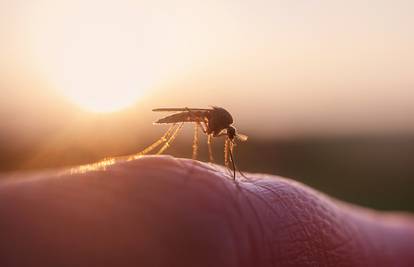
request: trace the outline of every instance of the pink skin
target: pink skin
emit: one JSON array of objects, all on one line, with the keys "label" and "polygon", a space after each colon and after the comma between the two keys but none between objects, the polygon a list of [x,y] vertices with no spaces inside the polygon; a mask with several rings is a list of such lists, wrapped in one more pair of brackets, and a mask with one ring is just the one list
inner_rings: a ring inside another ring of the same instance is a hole
[{"label": "pink skin", "polygon": [[394,213],[382,213],[349,205],[333,199],[304,185],[288,179],[263,174],[249,174],[250,181],[243,179],[235,183],[225,170],[219,167],[183,159],[168,157],[146,157],[133,161],[116,163],[105,170],[88,172],[83,174],[63,174],[57,170],[26,174],[0,180],[0,266],[245,266],[414,266],[414,216]]}]

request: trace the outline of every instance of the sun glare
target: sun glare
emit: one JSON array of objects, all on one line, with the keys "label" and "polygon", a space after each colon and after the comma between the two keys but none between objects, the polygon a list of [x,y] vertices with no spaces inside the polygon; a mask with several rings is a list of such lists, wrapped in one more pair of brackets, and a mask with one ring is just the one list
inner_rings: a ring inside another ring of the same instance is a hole
[{"label": "sun glare", "polygon": [[[133,14],[126,13],[127,8],[121,6],[121,10],[116,11],[112,6],[102,7],[101,13],[91,14],[87,12],[84,14],[79,12],[76,5],[66,7],[59,6],[60,12],[48,14],[48,19],[43,19],[44,10],[31,10],[36,17],[37,24],[33,24],[31,31],[36,62],[40,62],[40,68],[46,78],[53,86],[74,103],[84,109],[96,112],[110,112],[119,110],[132,105],[147,91],[153,88],[160,79],[160,68],[163,58],[157,51],[161,50],[153,43],[163,43],[148,36],[147,29],[142,29],[130,23]],[[116,16],[116,20],[112,16]]]},{"label": "sun glare", "polygon": [[54,86],[58,89],[72,101],[81,107],[96,112],[109,112],[118,110],[132,105],[151,85],[151,77],[150,66],[145,66],[144,56],[140,58],[135,51],[134,42],[129,35],[123,33],[118,29],[100,25],[98,26],[91,25],[85,27],[74,35],[65,37],[66,41],[61,44],[62,53],[56,62],[57,66],[56,70],[49,70],[54,73],[48,75],[53,80]]},{"label": "sun glare", "polygon": [[62,61],[64,64],[60,73],[53,76],[57,77],[57,86],[62,90],[64,94],[81,107],[94,111],[103,112],[115,111],[129,106],[135,102],[144,91],[149,89],[150,83],[149,81],[150,75],[142,62],[140,64],[138,60],[134,55],[135,47],[132,47],[133,40],[129,40],[128,36],[121,33],[115,29],[106,26],[104,32],[102,28],[94,27],[82,30],[84,31],[71,41],[70,45],[64,46],[65,52]]}]

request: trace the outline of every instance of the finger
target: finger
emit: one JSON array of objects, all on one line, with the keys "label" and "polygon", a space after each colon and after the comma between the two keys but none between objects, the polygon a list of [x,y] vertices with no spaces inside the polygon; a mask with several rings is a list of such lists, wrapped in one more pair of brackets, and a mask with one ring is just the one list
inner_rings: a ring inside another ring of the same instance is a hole
[{"label": "finger", "polygon": [[0,184],[0,266],[377,266],[414,266],[412,251],[414,244],[414,220],[409,216],[384,214],[354,207],[332,199],[301,184],[286,179],[265,175],[249,175],[249,180],[234,182],[221,168],[188,160],[180,160],[169,157],[145,157],[138,160],[118,163],[103,170],[71,175],[55,171],[24,175],[6,179]]}]

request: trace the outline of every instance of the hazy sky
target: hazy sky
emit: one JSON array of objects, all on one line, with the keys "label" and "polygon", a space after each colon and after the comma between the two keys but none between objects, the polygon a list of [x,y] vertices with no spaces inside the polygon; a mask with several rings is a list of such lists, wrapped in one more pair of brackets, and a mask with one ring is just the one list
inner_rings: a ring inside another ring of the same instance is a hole
[{"label": "hazy sky", "polygon": [[391,132],[414,133],[413,115],[414,111],[414,1],[148,1],[11,1],[0,0],[0,89],[2,93],[0,103],[4,126],[13,127],[10,115],[30,118],[47,115],[58,118],[60,113],[48,114],[66,104],[69,114],[73,103],[86,109],[98,110],[103,107],[120,108],[135,104],[137,108],[155,106],[200,106],[217,105],[226,107],[234,113],[238,124],[246,129],[259,129],[262,134],[338,133]]}]

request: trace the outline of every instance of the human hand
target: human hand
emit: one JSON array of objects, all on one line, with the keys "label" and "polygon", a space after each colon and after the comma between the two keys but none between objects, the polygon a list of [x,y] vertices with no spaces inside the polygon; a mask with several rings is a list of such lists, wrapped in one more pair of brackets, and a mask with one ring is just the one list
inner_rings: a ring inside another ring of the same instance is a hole
[{"label": "human hand", "polygon": [[340,202],[295,181],[270,175],[248,174],[249,178],[234,182],[224,169],[217,166],[194,161],[164,157],[144,157],[137,160],[116,163],[105,170],[74,174],[51,171],[25,174],[20,177],[0,179],[0,266],[245,266],[414,266],[414,217],[408,215],[378,212]]}]

